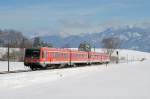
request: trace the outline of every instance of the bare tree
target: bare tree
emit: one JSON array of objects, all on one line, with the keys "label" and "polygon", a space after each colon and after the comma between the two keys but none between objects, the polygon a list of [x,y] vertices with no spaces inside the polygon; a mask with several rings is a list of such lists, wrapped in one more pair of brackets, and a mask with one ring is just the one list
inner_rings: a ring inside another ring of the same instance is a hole
[{"label": "bare tree", "polygon": [[102,40],[103,48],[107,49],[106,50],[106,53],[109,54],[110,58],[111,57],[113,52],[117,49],[121,47],[122,41],[119,37],[107,37],[109,38],[105,38]]},{"label": "bare tree", "polygon": [[33,41],[27,39],[23,39],[25,40],[20,41],[20,43],[18,47],[21,48],[32,48],[33,46]]}]

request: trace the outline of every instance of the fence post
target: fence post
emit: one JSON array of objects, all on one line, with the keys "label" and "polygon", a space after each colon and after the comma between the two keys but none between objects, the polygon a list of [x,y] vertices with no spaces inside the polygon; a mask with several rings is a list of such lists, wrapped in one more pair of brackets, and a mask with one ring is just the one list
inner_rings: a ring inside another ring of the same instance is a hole
[{"label": "fence post", "polygon": [[7,53],[8,57],[7,55],[8,61],[8,72],[10,72],[9,59],[10,58],[9,55],[10,48],[9,41],[8,42],[8,55]]}]

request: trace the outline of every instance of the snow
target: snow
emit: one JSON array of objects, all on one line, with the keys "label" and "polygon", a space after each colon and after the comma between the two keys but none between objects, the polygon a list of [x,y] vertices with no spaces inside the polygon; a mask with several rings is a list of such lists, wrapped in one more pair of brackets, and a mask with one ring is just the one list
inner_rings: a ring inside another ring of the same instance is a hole
[{"label": "snow", "polygon": [[83,98],[88,99],[101,99],[99,98],[106,99],[139,99],[149,99],[150,97],[150,66],[149,68],[150,62],[148,61],[144,61],[146,62],[136,62],[128,64],[126,63],[116,65],[116,64],[105,66],[106,65],[94,66],[82,67],[76,68],[72,68],[56,70],[36,71],[27,73],[13,74],[9,75],[11,74],[0,75],[0,81],[1,79],[0,86],[0,97],[3,97],[3,99],[50,99],[48,98],[57,99],[71,99],[69,98],[76,99],[80,98],[79,99]]},{"label": "snow", "polygon": [[[41,71],[25,72],[21,73],[3,74],[0,75],[0,96],[3,99],[57,99],[150,99],[150,57],[149,53],[130,51],[124,51],[122,50],[120,55],[125,56],[127,54],[132,56],[145,57],[148,59],[144,61],[133,61],[128,63],[112,64],[107,65],[109,66],[103,65],[95,65],[83,67],[69,68],[61,69],[47,70]],[[15,62],[17,63],[11,63],[14,64],[10,66],[16,66],[14,69],[18,67],[24,69],[23,63]],[[7,62],[0,62],[0,67],[7,65]]]},{"label": "snow", "polygon": [[119,52],[119,57],[122,58],[120,57],[125,57],[125,59],[131,60],[135,61],[133,60],[139,60],[143,58],[148,59],[149,61],[150,57],[150,53],[137,51],[133,50],[122,49],[118,50]]},{"label": "snow", "polygon": [[[8,48],[4,47],[0,47],[0,58],[2,58],[2,56],[6,54],[8,52]],[[20,49],[18,48],[10,48],[10,53],[14,51],[20,51]]]},{"label": "snow", "polygon": [[[9,68],[10,66],[10,71],[21,70],[29,70],[29,68],[25,67],[23,62],[9,62],[10,63]],[[0,72],[7,71],[8,69],[8,62],[5,61],[0,61]]]}]

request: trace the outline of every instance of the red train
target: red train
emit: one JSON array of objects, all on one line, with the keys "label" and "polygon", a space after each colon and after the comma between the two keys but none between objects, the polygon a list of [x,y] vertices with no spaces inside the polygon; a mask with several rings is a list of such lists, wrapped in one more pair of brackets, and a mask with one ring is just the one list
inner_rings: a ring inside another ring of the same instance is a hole
[{"label": "red train", "polygon": [[108,55],[103,53],[93,52],[89,52],[73,50],[69,49],[57,48],[52,48],[42,47],[38,49],[26,49],[25,52],[24,64],[29,67],[33,70],[37,69],[38,68],[48,68],[46,67],[56,68],[73,66],[77,66],[89,64],[100,63],[108,63],[110,60]]}]

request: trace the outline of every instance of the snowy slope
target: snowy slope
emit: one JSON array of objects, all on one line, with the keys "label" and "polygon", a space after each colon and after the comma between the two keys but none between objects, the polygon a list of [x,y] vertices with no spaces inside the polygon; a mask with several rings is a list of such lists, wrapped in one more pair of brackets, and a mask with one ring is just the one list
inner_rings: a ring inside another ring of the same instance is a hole
[{"label": "snowy slope", "polygon": [[[118,50],[119,54],[119,58],[122,58],[123,57],[128,60],[134,61],[141,60],[143,58],[148,59],[146,60],[150,60],[150,53],[137,51],[133,50],[129,50],[123,49],[122,50]],[[113,54],[116,55],[116,53]]]}]

